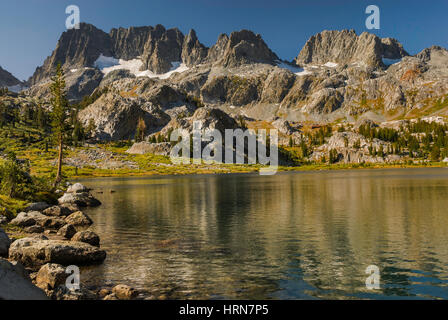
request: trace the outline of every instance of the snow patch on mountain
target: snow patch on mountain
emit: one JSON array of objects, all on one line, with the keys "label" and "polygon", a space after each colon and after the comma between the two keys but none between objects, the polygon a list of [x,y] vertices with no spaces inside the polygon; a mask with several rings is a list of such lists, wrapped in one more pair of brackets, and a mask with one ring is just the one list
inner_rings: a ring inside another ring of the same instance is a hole
[{"label": "snow patch on mountain", "polygon": [[96,61],[95,60],[94,66],[103,71],[104,73],[104,70],[110,68],[120,66],[120,60],[113,57],[109,57],[105,56],[102,54],[100,54],[100,55]]},{"label": "snow patch on mountain", "polygon": [[157,74],[149,70],[140,71],[144,63],[139,59],[135,59],[129,60],[117,59],[113,57],[107,57],[101,54],[99,58],[95,61],[94,66],[101,70],[105,75],[115,70],[125,69],[130,71],[133,74],[138,77],[146,77],[153,78],[166,79],[176,72],[181,73],[190,69],[186,65],[180,62],[171,62],[172,68],[167,73],[161,74]]},{"label": "snow patch on mountain", "polygon": [[290,71],[296,75],[298,76],[302,76],[310,74],[312,74],[312,72],[307,70],[306,69],[295,66],[292,65],[284,62],[277,62],[277,67],[289,70]]},{"label": "snow patch on mountain", "polygon": [[335,68],[339,65],[336,63],[332,62],[328,62],[323,65],[323,66],[331,68]]}]

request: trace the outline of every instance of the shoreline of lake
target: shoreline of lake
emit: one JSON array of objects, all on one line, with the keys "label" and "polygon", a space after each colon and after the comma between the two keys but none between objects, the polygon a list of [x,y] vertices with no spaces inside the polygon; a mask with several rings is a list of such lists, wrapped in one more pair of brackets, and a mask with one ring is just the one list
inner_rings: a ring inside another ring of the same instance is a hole
[{"label": "shoreline of lake", "polygon": [[[333,171],[348,170],[352,171],[359,170],[395,169],[444,168],[448,168],[448,163],[438,162],[431,162],[425,165],[421,164],[379,164],[375,163],[357,164],[337,164],[333,165],[323,164],[315,164],[292,167],[280,167],[276,173],[293,172],[302,172]],[[151,171],[137,172],[115,173],[112,171],[108,173],[102,173],[86,175],[70,176],[69,180],[77,181],[80,180],[88,180],[98,178],[115,178],[138,177],[146,178],[159,176],[162,177],[170,176],[174,177],[179,176],[192,176],[196,175],[200,176],[207,175],[224,175],[236,175],[259,174],[259,168],[247,167],[248,171],[243,171],[215,172],[199,172],[183,173],[179,174],[167,172],[168,173],[156,173]]]}]

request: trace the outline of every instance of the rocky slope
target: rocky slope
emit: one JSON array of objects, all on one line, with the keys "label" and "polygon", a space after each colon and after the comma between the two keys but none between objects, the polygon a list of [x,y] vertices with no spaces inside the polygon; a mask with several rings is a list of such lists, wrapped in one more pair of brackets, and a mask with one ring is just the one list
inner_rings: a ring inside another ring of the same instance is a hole
[{"label": "rocky slope", "polygon": [[0,66],[0,88],[16,86],[19,86],[23,84],[21,81],[16,78],[9,72],[5,70]]}]

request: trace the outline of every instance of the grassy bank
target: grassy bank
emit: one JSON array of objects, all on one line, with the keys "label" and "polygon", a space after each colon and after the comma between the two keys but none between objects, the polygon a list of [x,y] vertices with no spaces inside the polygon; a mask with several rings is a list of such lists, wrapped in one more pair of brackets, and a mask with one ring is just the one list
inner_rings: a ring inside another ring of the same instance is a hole
[{"label": "grassy bank", "polygon": [[[134,155],[126,154],[127,147],[113,147],[105,145],[100,145],[101,149],[111,152],[115,155],[121,157],[121,161],[134,163],[139,168],[107,168],[107,160],[96,160],[94,165],[88,165],[81,167],[77,167],[70,165],[64,165],[64,176],[68,179],[85,178],[108,177],[143,176],[166,175],[213,174],[238,173],[249,173],[258,172],[262,166],[260,165],[236,164],[189,164],[185,165],[173,164],[169,157],[149,154],[143,155]],[[279,166],[278,172],[293,171],[307,171],[361,169],[407,168],[448,167],[448,163],[438,162],[417,162],[408,161],[397,163],[360,163],[346,164],[338,163],[334,164],[324,163],[306,163],[295,166]],[[49,176],[54,175],[55,170],[54,161],[56,157],[56,150],[49,150],[46,152],[40,149],[29,149],[27,150],[16,150],[18,157],[28,160],[30,164],[32,174]],[[65,152],[65,158],[75,157],[82,150],[88,150],[88,148],[73,148]]]}]

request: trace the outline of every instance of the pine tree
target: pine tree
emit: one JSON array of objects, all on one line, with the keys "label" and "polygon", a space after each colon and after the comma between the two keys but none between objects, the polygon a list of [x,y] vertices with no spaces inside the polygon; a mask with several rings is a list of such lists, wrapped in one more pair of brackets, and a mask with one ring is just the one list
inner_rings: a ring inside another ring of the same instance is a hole
[{"label": "pine tree", "polygon": [[74,126],[72,136],[74,144],[77,146],[79,142],[83,141],[84,139],[85,133],[84,135],[84,130],[81,124],[77,119],[74,124]]},{"label": "pine tree", "polygon": [[53,108],[52,115],[52,126],[54,137],[58,145],[59,151],[57,165],[57,172],[55,182],[55,186],[61,182],[62,178],[62,172],[63,150],[64,145],[65,123],[68,107],[68,102],[66,96],[65,87],[66,87],[65,83],[64,74],[60,63],[58,63],[55,75],[51,78],[52,82],[50,87],[51,93],[51,103]]},{"label": "pine tree", "polygon": [[37,108],[37,111],[36,120],[38,128],[44,132],[47,132],[49,128],[48,127],[49,124],[48,121],[49,120],[47,115],[43,107],[39,105]]},{"label": "pine tree", "polygon": [[141,118],[140,117],[138,121],[137,128],[135,138],[136,142],[140,142],[144,140],[146,128],[146,125],[143,119]]},{"label": "pine tree", "polygon": [[3,128],[3,127],[6,122],[6,107],[1,101],[0,104],[0,127]]},{"label": "pine tree", "polygon": [[95,130],[96,130],[96,126],[94,120],[91,118],[90,117],[86,130],[86,136],[92,138]]},{"label": "pine tree", "polygon": [[440,159],[441,151],[440,153],[440,148],[436,145],[432,148],[431,153],[431,160],[434,161],[439,161]]}]

